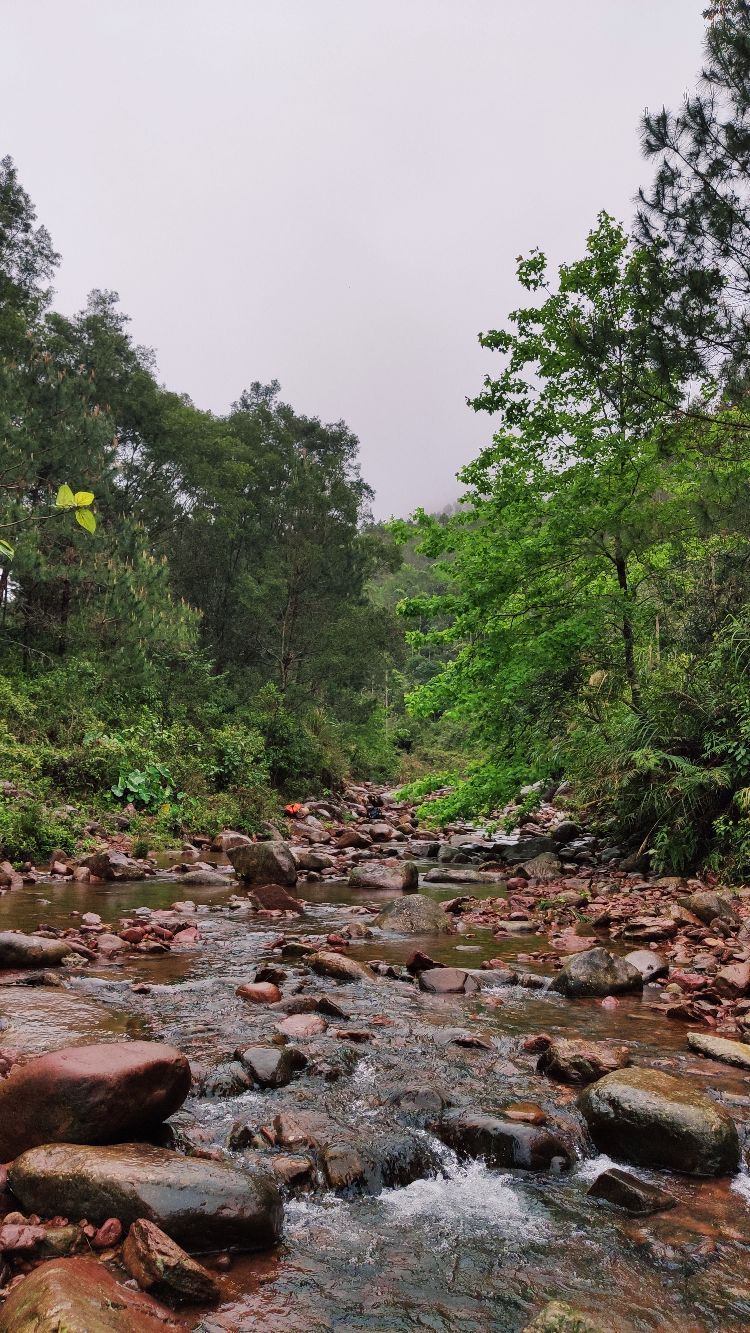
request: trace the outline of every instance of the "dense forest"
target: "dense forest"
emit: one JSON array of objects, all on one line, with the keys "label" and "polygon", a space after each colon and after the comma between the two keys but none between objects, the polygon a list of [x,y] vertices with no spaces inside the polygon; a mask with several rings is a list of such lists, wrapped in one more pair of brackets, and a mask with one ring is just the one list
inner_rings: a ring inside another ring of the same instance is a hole
[{"label": "dense forest", "polygon": [[750,306],[750,5],[736,0],[709,10],[704,71],[682,107],[643,118],[643,150],[653,176],[628,227],[603,212],[593,223],[583,255],[553,271],[538,249],[517,262],[522,303],[500,328],[480,335],[499,363],[469,405],[488,416],[488,446],[459,476],[465,492],[454,512],[375,525],[351,430],[302,415],[284,401],[278,384],[250,383],[223,417],[160,384],[152,352],[134,344],[115,294],[97,290],[73,319],[54,311],[52,284],[58,257],[10,158],[0,168],[0,778],[0,844],[14,859],[76,844],[95,818],[107,827],[130,806],[132,834],[150,846],[193,829],[259,829],[285,799],[336,786],[346,775],[412,782],[413,795],[451,788],[427,807],[433,819],[488,816],[528,783],[568,778],[580,807],[662,868],[711,863],[736,876],[750,875],[750,427],[747,361]]}]

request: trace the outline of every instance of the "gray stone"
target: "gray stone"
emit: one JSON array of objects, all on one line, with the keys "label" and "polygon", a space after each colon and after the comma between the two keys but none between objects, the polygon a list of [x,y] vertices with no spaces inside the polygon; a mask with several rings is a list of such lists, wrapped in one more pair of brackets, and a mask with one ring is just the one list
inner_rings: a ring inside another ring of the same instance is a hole
[{"label": "gray stone", "polygon": [[699,1176],[730,1175],[738,1170],[740,1158],[737,1128],[728,1112],[692,1086],[690,1082],[653,1069],[633,1067],[612,1072],[579,1094],[578,1105],[586,1121],[592,1138],[599,1149],[638,1165]]},{"label": "gray stone", "polygon": [[36,1147],[17,1158],[8,1170],[12,1190],[25,1211],[47,1216],[85,1217],[96,1226],[115,1216],[127,1227],[141,1217],[156,1223],[177,1243],[198,1251],[233,1246],[248,1250],[268,1248],[280,1239],[283,1212],[281,1198],[270,1168],[256,1160],[242,1171],[225,1162],[184,1156],[142,1143],[100,1147],[67,1144]]},{"label": "gray stone", "polygon": [[688,1032],[687,1037],[689,1046],[704,1056],[744,1069],[750,1069],[750,1045],[739,1041],[727,1039],[709,1033],[697,1032]]},{"label": "gray stone", "polygon": [[227,849],[227,855],[237,874],[247,883],[253,885],[263,885],[276,884],[284,886],[294,886],[298,879],[296,862],[289,846],[286,842],[274,840],[245,844]]},{"label": "gray stone", "polygon": [[67,941],[53,939],[3,930],[0,934],[0,968],[30,968],[58,966],[72,951]]},{"label": "gray stone", "polygon": [[382,862],[372,861],[355,866],[349,875],[349,883],[352,888],[378,889],[398,892],[413,893],[417,891],[419,880],[418,868],[413,862],[407,861],[392,866]]},{"label": "gray stone", "polygon": [[555,990],[569,998],[599,997],[641,990],[643,986],[643,977],[639,970],[623,958],[614,956],[601,946],[570,957],[551,985],[551,989]]},{"label": "gray stone", "polygon": [[386,931],[409,935],[436,934],[455,934],[455,927],[449,916],[438,903],[422,894],[416,894],[396,900],[383,909],[375,919],[374,924]]},{"label": "gray stone", "polygon": [[669,962],[660,954],[648,949],[637,949],[625,955],[625,960],[637,969],[642,974],[644,985],[667,975],[669,971]]}]

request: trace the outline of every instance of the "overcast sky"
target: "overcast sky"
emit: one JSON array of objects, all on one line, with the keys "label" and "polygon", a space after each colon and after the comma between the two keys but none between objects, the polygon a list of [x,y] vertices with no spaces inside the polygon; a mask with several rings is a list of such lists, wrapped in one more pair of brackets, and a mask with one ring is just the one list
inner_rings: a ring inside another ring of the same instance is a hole
[{"label": "overcast sky", "polygon": [[536,244],[557,260],[576,257],[599,208],[629,219],[633,194],[651,174],[639,157],[638,122],[643,108],[675,103],[692,83],[699,64],[705,0],[1,0],[0,154],[10,152],[63,259],[56,303],[67,312],[79,308],[92,286],[118,290],[136,339],[155,348],[163,382],[222,413],[252,380],[277,378],[296,409],[329,420],[344,418],[360,438],[363,474],[376,489],[378,516],[443,506],[459,493],[453,475],[491,435],[491,420],[465,407],[494,358],[477,347],[477,331],[499,325],[518,299],[513,260]]}]

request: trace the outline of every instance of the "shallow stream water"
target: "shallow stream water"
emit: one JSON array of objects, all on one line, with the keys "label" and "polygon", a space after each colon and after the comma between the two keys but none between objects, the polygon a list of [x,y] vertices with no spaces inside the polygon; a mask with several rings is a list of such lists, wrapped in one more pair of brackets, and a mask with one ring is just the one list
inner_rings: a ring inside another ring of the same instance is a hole
[{"label": "shallow stream water", "polygon": [[[492,1171],[479,1163],[463,1164],[431,1139],[440,1166],[432,1177],[373,1195],[321,1195],[287,1201],[285,1242],[271,1255],[237,1257],[223,1282],[225,1301],[216,1311],[184,1314],[185,1329],[217,1330],[360,1330],[370,1333],[502,1333],[521,1329],[546,1299],[565,1299],[612,1330],[679,1330],[684,1333],[747,1328],[750,1323],[750,1177],[714,1182],[658,1175],[679,1202],[671,1212],[633,1219],[587,1197],[588,1184],[608,1162],[587,1146],[574,1105],[576,1092],[536,1074],[536,1056],[520,1051],[518,1037],[540,1032],[627,1041],[634,1061],[683,1074],[721,1099],[743,1127],[750,1118],[750,1083],[744,1074],[690,1053],[682,1024],[666,1021],[650,989],[610,1010],[593,1001],[567,1001],[549,992],[491,986],[476,996],[435,998],[399,981],[380,978],[371,985],[342,985],[309,976],[270,950],[279,936],[325,935],[351,921],[350,905],[389,899],[333,882],[299,886],[308,908],[299,922],[279,924],[228,903],[234,888],[203,890],[160,879],[126,886],[40,885],[0,897],[0,929],[75,926],[79,913],[97,911],[105,922],[188,898],[195,902],[202,944],[158,956],[135,955],[67,974],[62,987],[0,986],[1,1044],[39,1052],[68,1044],[144,1035],[174,1043],[199,1066],[211,1067],[254,1040],[270,1040],[281,1014],[241,1002],[234,992],[262,960],[272,959],[286,970],[285,997],[296,990],[333,995],[350,1016],[307,1045],[330,1065],[328,1076],[305,1073],[286,1088],[225,1098],[191,1097],[176,1122],[198,1122],[208,1145],[223,1147],[232,1122],[244,1120],[260,1129],[281,1109],[321,1111],[365,1131],[380,1124],[391,1089],[428,1082],[463,1104],[491,1112],[519,1100],[536,1102],[579,1145],[576,1166],[561,1176]],[[464,969],[548,947],[546,940],[526,934],[498,942],[488,930],[475,929],[453,937],[405,938],[380,934],[351,945],[350,956],[401,963],[416,948]],[[346,1029],[369,1029],[370,1041],[346,1041]],[[456,888],[428,885],[422,890],[438,897],[454,896]],[[490,1049],[456,1044],[468,1034],[484,1039]]]}]

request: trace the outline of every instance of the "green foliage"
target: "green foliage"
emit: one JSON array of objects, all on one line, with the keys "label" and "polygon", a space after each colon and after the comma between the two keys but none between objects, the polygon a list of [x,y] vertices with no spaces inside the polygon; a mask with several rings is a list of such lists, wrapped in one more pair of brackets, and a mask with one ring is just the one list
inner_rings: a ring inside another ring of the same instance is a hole
[{"label": "green foliage", "polygon": [[47,862],[55,849],[71,853],[75,851],[81,833],[80,822],[68,816],[55,815],[40,801],[29,796],[0,798],[0,850],[1,856],[19,864],[27,860],[37,863]]},{"label": "green foliage", "polygon": [[144,768],[120,772],[116,783],[110,788],[115,797],[149,809],[178,804],[184,798],[184,793],[176,790],[172,776],[168,769],[161,764],[151,763]]}]

